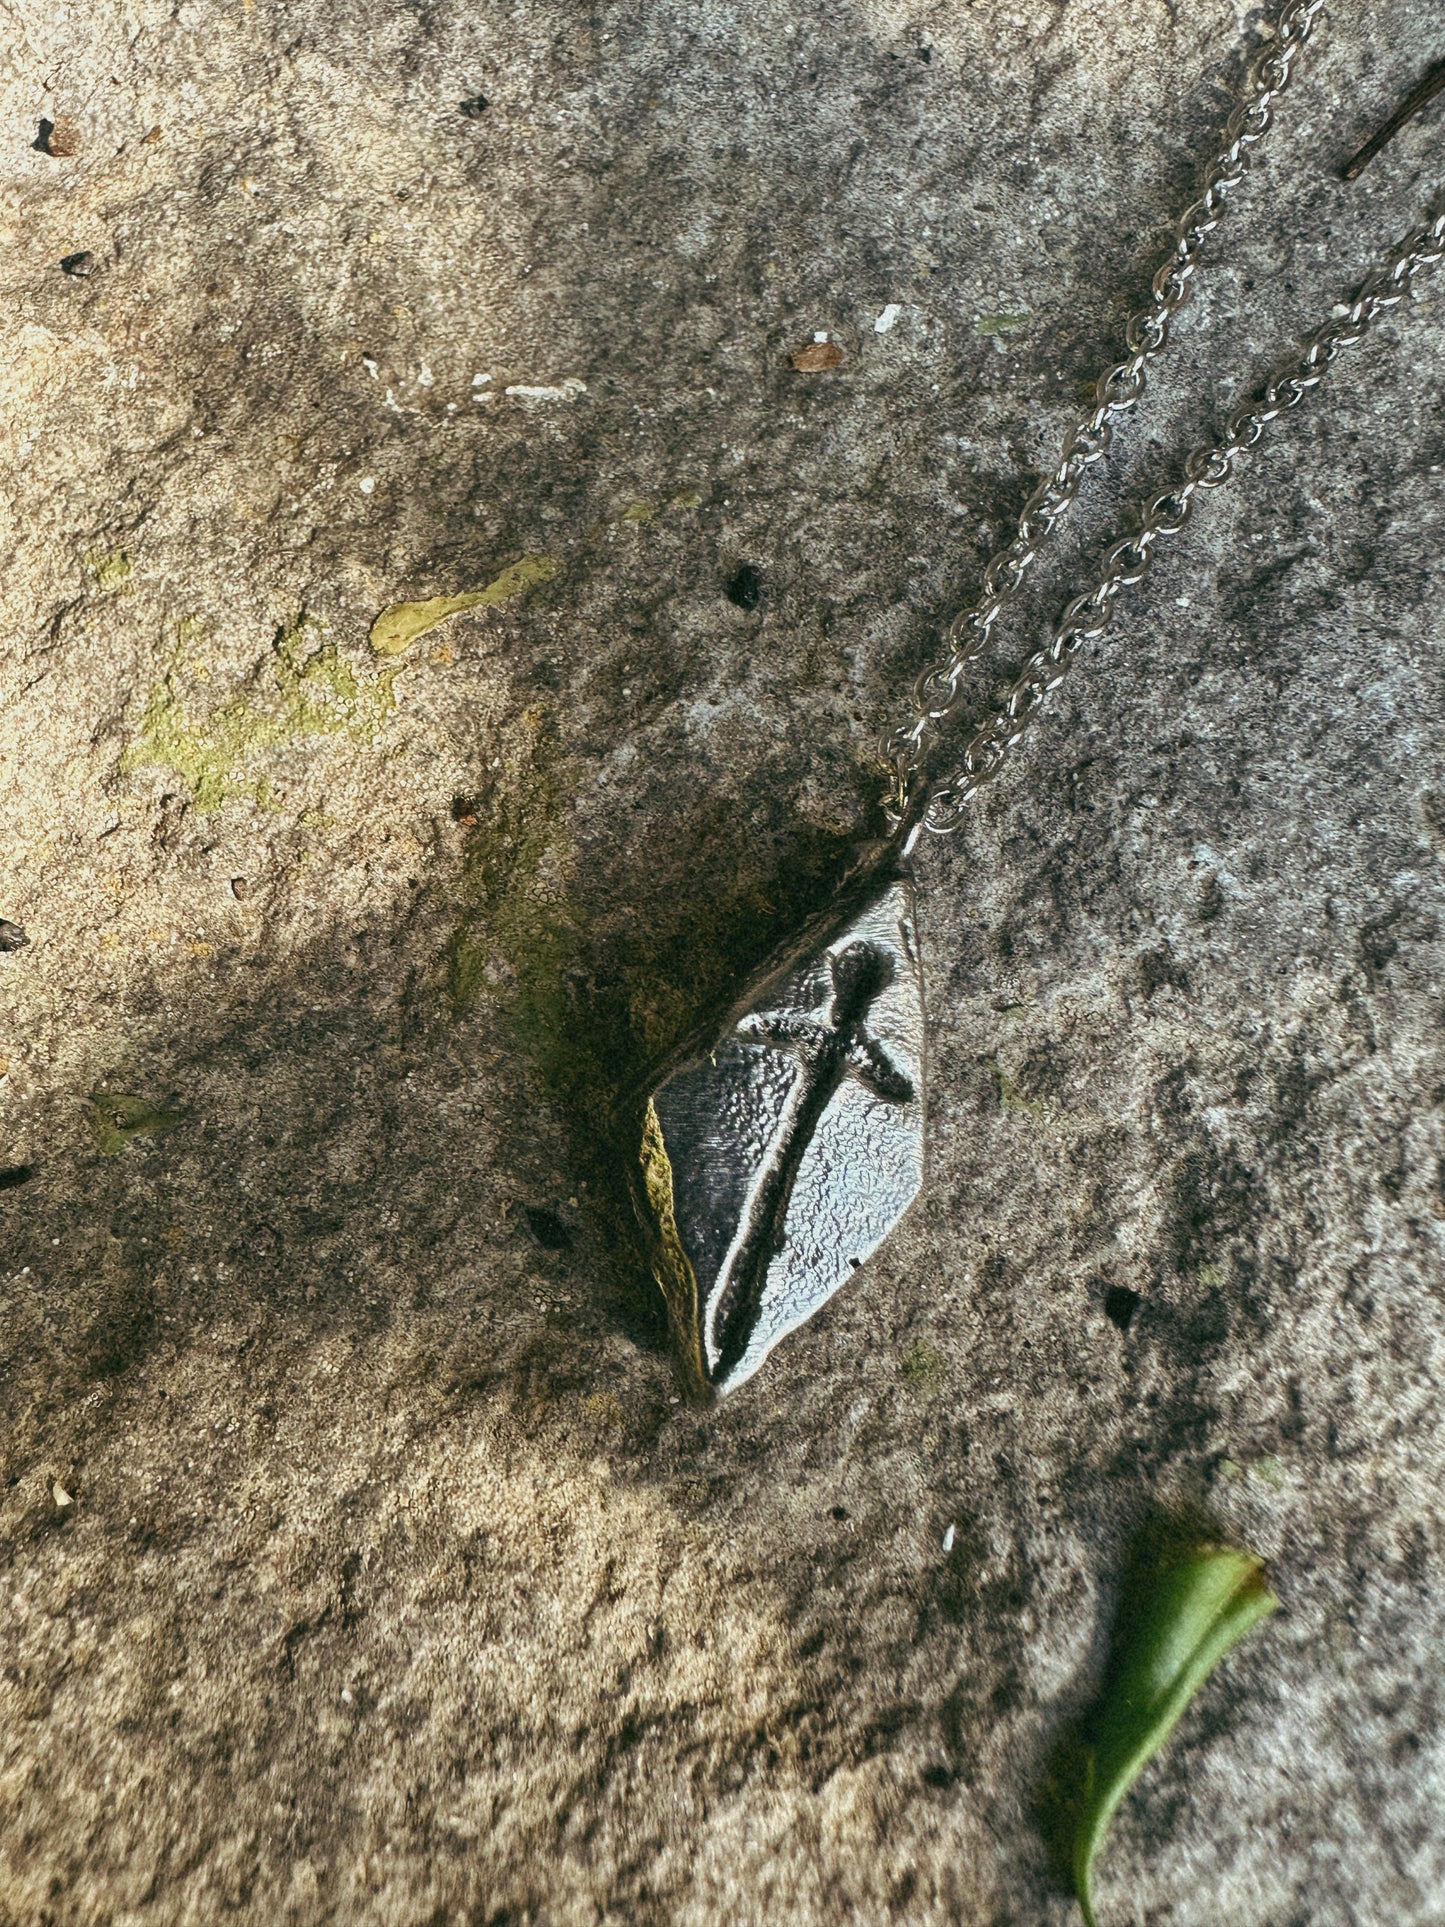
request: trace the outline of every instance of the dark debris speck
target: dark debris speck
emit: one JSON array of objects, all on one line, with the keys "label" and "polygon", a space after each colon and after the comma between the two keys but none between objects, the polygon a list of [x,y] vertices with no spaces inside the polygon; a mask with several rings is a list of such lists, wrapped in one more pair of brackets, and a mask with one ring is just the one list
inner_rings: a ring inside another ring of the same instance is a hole
[{"label": "dark debris speck", "polygon": [[7,919],[0,918],[0,952],[12,952],[27,946],[30,940],[25,930],[17,924]]},{"label": "dark debris speck", "polygon": [[39,121],[37,139],[31,144],[35,150],[54,158],[72,158],[78,153],[81,145],[79,130],[74,120],[64,115],[59,115],[53,120],[44,117]]},{"label": "dark debris speck", "polygon": [[754,611],[762,600],[763,586],[760,572],[751,564],[742,564],[734,572],[725,585],[726,598],[737,607],[746,611]]},{"label": "dark debris speck", "polygon": [[1129,1329],[1142,1299],[1138,1292],[1124,1286],[1110,1286],[1105,1294],[1104,1307],[1106,1314],[1113,1324],[1122,1332]]},{"label": "dark debris speck", "polygon": [[88,277],[96,271],[98,264],[95,255],[89,251],[80,251],[63,258],[59,264],[63,272],[71,277],[84,278]]},{"label": "dark debris speck", "polygon": [[0,1191],[16,1188],[28,1181],[34,1174],[33,1166],[25,1164],[0,1167]]},{"label": "dark debris speck", "polygon": [[485,96],[479,94],[460,102],[460,111],[468,119],[477,120],[481,119],[487,111],[489,103]]}]

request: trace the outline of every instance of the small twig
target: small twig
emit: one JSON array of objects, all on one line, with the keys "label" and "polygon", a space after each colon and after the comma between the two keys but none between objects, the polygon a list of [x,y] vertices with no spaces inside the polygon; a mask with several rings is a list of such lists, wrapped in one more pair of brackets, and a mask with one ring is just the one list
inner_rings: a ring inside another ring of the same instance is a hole
[{"label": "small twig", "polygon": [[1343,178],[1348,181],[1356,179],[1372,159],[1416,116],[1445,89],[1445,59],[1432,66],[1416,89],[1380,129],[1361,148],[1343,169]]}]

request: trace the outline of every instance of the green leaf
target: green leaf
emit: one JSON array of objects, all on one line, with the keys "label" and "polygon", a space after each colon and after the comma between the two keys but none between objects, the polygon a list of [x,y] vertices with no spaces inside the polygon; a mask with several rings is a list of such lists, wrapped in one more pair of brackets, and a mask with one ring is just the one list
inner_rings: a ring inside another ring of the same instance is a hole
[{"label": "green leaf", "polygon": [[98,1090],[86,1102],[85,1107],[90,1128],[103,1155],[116,1156],[137,1138],[158,1138],[187,1120],[184,1113],[162,1111],[136,1095]]},{"label": "green leaf", "polygon": [[1265,1580],[1263,1562],[1252,1552],[1217,1546],[1195,1546],[1154,1567],[1132,1608],[1131,1622],[1117,1654],[1113,1680],[1093,1723],[1092,1743],[1087,1750],[1072,1849],[1073,1881],[1088,1927],[1097,1927],[1091,1895],[1094,1863],[1118,1805],[1146,1763],[1163,1744],[1200,1687],[1231,1647],[1279,1603]]}]

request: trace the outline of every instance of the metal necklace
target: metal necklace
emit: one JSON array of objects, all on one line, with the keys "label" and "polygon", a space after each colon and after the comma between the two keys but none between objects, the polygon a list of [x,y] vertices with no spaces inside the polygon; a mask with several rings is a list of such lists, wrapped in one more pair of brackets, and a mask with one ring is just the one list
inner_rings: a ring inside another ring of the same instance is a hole
[{"label": "metal necklace", "polygon": [[997,771],[1083,645],[1107,634],[1116,598],[1145,577],[1161,544],[1184,529],[1202,495],[1228,481],[1237,460],[1322,382],[1332,362],[1407,296],[1415,274],[1445,256],[1445,211],[1408,238],[1352,299],[1310,338],[1294,362],[1230,415],[1220,436],[1188,456],[1180,483],[1142,505],[1137,529],[1108,548],[1095,586],[1075,598],[946,776],[934,774],[935,756],[964,701],[963,685],[1048,537],[1074,504],[1086,473],[1109,453],[1116,421],[1136,407],[1231,193],[1245,178],[1324,0],[1284,0],[1271,44],[1255,64],[1197,200],[1181,218],[1147,304],[1126,327],[1127,358],[1099,377],[1091,407],[1067,435],[1057,465],[1026,503],[1013,539],[985,568],[980,599],[947,626],[944,657],[914,684],[912,713],[881,746],[893,773],[886,808],[892,835],[862,851],[831,907],[753,981],[720,1028],[681,1047],[633,1107],[634,1187],[687,1388],[702,1399],[737,1387],[872,1255],[918,1194],[924,1179],[925,1045],[923,982],[907,863],[920,834],[955,830],[980,787]]}]

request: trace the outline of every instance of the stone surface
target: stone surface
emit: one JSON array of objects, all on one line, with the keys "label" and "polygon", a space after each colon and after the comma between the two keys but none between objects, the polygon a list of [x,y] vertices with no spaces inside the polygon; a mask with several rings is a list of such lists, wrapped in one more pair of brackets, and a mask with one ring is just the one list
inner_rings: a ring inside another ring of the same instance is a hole
[{"label": "stone surface", "polygon": [[[1442,292],[1428,286],[1200,517],[1078,670],[961,834],[919,862],[934,1129],[928,1195],[870,1266],[714,1415],[676,1404],[655,1304],[618,1227],[611,1167],[593,1148],[608,1096],[813,905],[874,806],[870,744],[1120,337],[1219,126],[1261,13],[1202,1],[586,8],[405,0],[14,0],[3,16],[1,908],[32,940],[0,958],[5,1356],[0,1916],[17,1923],[978,1923],[1057,1927],[1074,1916],[1043,1846],[1038,1800],[1061,1734],[1094,1691],[1129,1545],[1161,1508],[1198,1514],[1267,1554],[1284,1609],[1229,1661],[1122,1811],[1098,1884],[1105,1920],[1424,1927],[1442,1911],[1442,1091]],[[1347,189],[1333,170],[1442,48],[1429,8],[1388,0],[1335,18],[1225,230],[1147,412],[1040,582],[1032,623],[1060,606],[1133,493],[1173,472],[1190,437],[1427,207],[1439,110]],[[384,609],[488,591],[525,559],[524,583],[382,655],[367,640]],[[187,1120],[103,1157],[82,1101],[104,1088]],[[1104,1312],[1109,1291],[1140,1294],[1126,1332]]]}]

